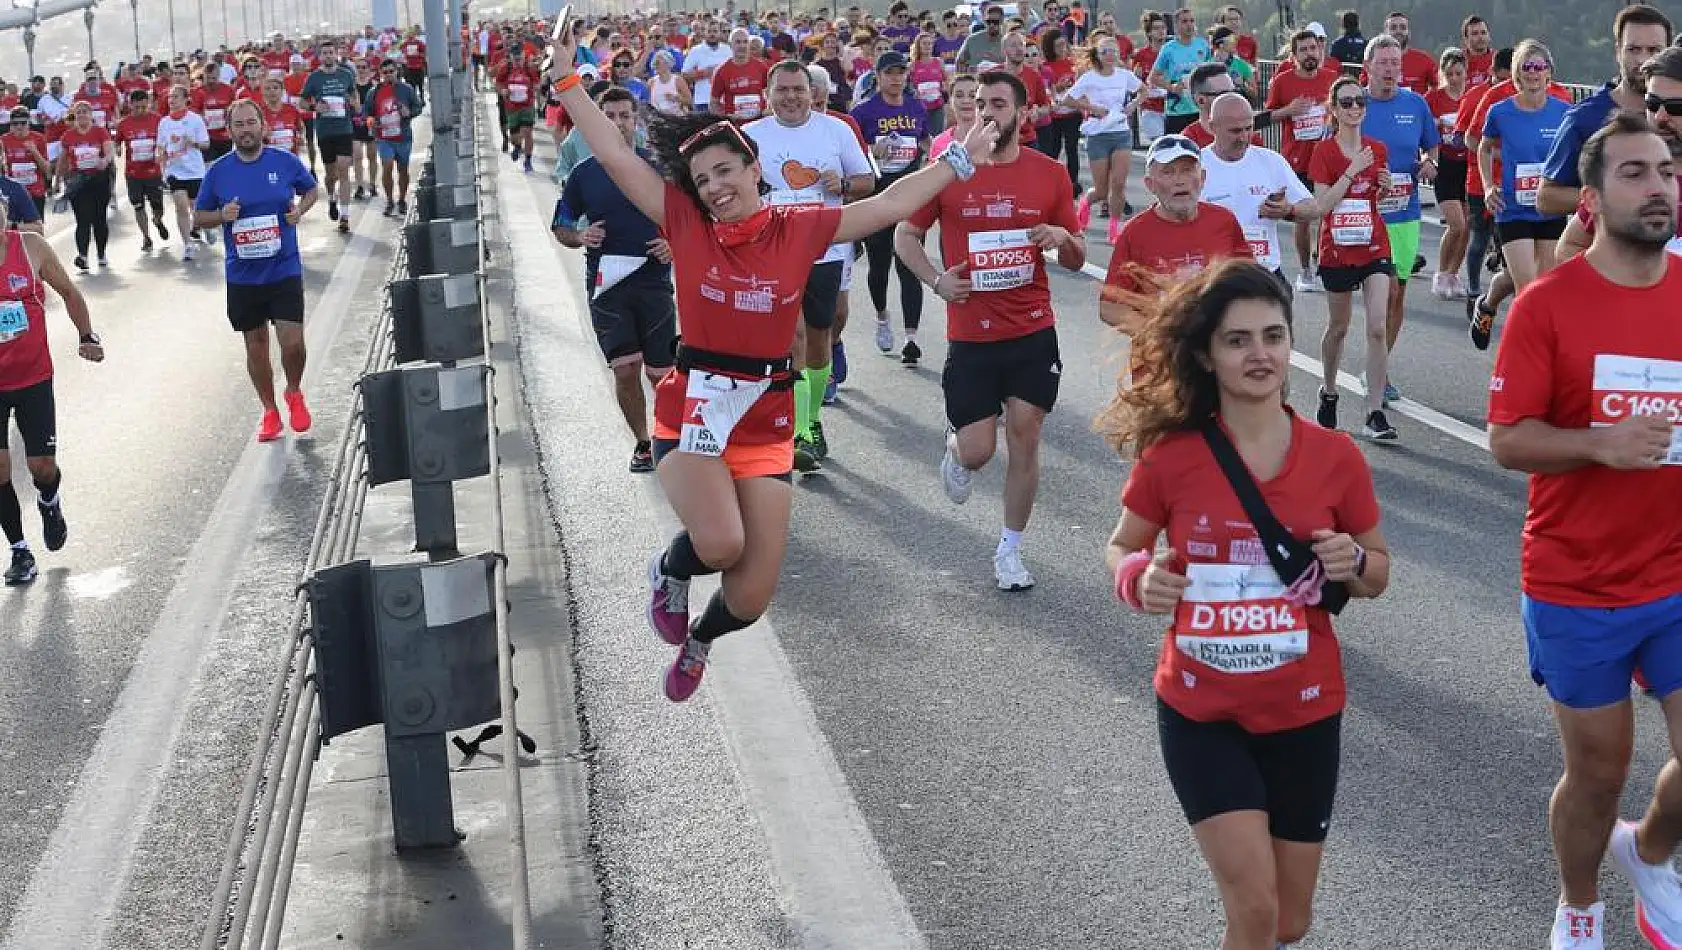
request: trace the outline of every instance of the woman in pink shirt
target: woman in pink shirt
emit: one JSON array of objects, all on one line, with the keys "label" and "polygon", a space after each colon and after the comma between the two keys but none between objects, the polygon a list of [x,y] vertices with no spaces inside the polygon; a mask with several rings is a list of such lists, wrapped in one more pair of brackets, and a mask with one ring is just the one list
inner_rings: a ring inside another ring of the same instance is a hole
[{"label": "woman in pink shirt", "polygon": [[929,33],[920,33],[913,42],[911,62],[908,74],[908,87],[928,111],[928,128],[930,132],[938,132],[945,127],[945,67],[941,60],[934,52],[934,35]]}]

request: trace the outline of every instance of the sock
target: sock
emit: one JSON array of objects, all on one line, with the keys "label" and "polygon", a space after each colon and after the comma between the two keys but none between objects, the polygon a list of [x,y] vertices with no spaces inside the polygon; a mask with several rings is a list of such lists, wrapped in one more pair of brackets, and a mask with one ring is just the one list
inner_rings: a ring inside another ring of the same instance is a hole
[{"label": "sock", "polygon": [[1019,549],[1023,532],[1007,528],[1002,528],[998,551],[1002,553]]},{"label": "sock", "polygon": [[59,489],[62,483],[62,470],[58,470],[52,483],[47,483],[37,480],[32,481],[38,493],[40,505],[47,507],[56,507],[59,502]]},{"label": "sock", "polygon": [[847,367],[846,356],[843,341],[837,339],[832,345],[832,361],[831,366],[833,378],[837,385],[845,384],[847,377]]},{"label": "sock", "polygon": [[[795,434],[796,438],[809,437],[812,418],[809,378],[806,371],[797,376],[793,387],[795,408]],[[821,388],[818,393],[821,399]]]},{"label": "sock", "polygon": [[909,328],[905,330],[905,338],[907,343],[915,343],[917,335],[917,328]]},{"label": "sock", "polygon": [[743,629],[753,624],[757,618],[751,619],[742,619],[731,614],[725,602],[722,591],[714,593],[701,616],[691,626],[691,639],[703,644],[709,644],[720,636]]},{"label": "sock", "polygon": [[17,550],[21,544],[23,549],[27,549],[24,537],[21,511],[15,490],[8,478],[0,484],[0,526],[7,541]]},{"label": "sock", "polygon": [[680,531],[673,539],[663,558],[662,570],[667,576],[680,580],[686,580],[698,576],[705,576],[717,573],[717,569],[710,567],[698,557],[687,531]]},{"label": "sock", "polygon": [[823,398],[831,375],[831,365],[821,367],[809,367],[804,372],[804,379],[808,387],[808,417],[811,423],[818,423],[823,402]]}]

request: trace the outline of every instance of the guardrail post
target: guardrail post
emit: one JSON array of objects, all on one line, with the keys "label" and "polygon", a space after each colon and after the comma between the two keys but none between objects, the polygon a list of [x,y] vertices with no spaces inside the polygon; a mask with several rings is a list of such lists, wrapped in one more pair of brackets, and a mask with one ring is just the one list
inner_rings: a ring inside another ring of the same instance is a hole
[{"label": "guardrail post", "polygon": [[485,350],[478,274],[434,275],[394,281],[388,285],[392,301],[393,335],[396,363],[423,361],[447,364],[483,356]]},{"label": "guardrail post", "polygon": [[359,384],[363,394],[369,483],[375,485],[406,479],[412,484],[417,549],[439,559],[454,556],[457,550],[452,481],[489,474],[489,433],[485,410],[488,393],[488,368],[482,365],[452,368],[426,364],[365,375]]}]

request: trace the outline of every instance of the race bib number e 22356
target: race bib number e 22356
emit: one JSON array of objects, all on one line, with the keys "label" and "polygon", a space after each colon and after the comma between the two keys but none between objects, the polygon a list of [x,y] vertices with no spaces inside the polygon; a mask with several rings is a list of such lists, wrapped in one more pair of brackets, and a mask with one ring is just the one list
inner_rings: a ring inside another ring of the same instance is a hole
[{"label": "race bib number e 22356", "polygon": [[1347,198],[1337,203],[1329,217],[1329,224],[1334,244],[1341,247],[1365,247],[1371,245],[1374,232],[1375,218],[1369,201]]},{"label": "race bib number e 22356", "polygon": [[1594,362],[1591,402],[1591,426],[1613,425],[1625,418],[1637,415],[1652,415],[1664,418],[1673,423],[1671,444],[1665,459],[1665,465],[1682,465],[1682,393],[1682,362],[1669,360],[1599,353]]},{"label": "race bib number e 22356", "polygon": [[1309,649],[1309,633],[1303,609],[1284,599],[1285,588],[1270,564],[1190,564],[1187,575],[1191,582],[1176,609],[1173,627],[1175,646],[1181,653],[1203,665],[1224,673],[1245,674],[1271,671],[1306,657]]},{"label": "race bib number e 22356", "polygon": [[1030,240],[1026,229],[972,232],[968,237],[968,244],[971,288],[973,292],[985,292],[1015,289],[1032,283],[1040,258],[1039,248]]}]

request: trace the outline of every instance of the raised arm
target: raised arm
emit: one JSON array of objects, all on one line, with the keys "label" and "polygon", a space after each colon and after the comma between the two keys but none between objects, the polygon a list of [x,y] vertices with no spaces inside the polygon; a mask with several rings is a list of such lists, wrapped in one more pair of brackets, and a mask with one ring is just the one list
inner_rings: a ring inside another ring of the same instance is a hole
[{"label": "raised arm", "polygon": [[578,131],[610,177],[637,208],[657,226],[664,226],[665,183],[658,173],[626,142],[618,129],[591,99],[574,73],[575,41],[569,36],[556,42],[556,52],[547,80],[562,83],[558,99]]},{"label": "raised arm", "polygon": [[918,210],[938,196],[945,187],[959,180],[952,161],[954,151],[966,151],[971,163],[982,164],[988,160],[998,139],[998,129],[990,120],[973,128],[962,144],[956,143],[938,160],[901,179],[881,193],[845,206],[834,240],[837,244],[849,243],[908,219]]}]

